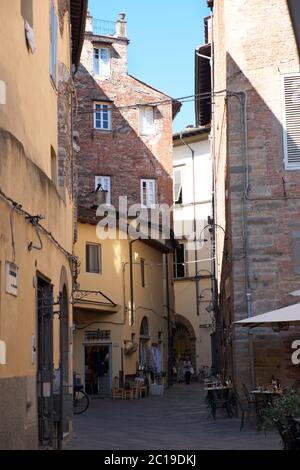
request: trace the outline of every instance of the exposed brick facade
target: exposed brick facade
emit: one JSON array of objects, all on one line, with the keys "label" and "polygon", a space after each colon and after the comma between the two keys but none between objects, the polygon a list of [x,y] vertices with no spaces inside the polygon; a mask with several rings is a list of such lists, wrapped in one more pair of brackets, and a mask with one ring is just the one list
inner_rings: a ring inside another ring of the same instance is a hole
[{"label": "exposed brick facade", "polygon": [[[75,126],[78,133],[77,142],[80,148],[77,158],[79,192],[78,196],[79,208],[79,218],[86,218],[87,211],[94,203],[94,197],[95,175],[110,176],[112,204],[118,207],[118,197],[127,195],[129,204],[140,203],[140,178],[155,178],[157,186],[157,202],[162,203],[172,204],[173,195],[172,190],[172,102],[169,97],[131,76],[127,72],[127,50],[129,41],[125,38],[96,36],[91,33],[86,33],[80,66],[75,83],[77,95]],[[161,102],[155,109],[155,135],[147,136],[139,136],[139,109],[132,105]],[[110,51],[110,75],[107,79],[95,77],[93,73],[93,47],[108,47]],[[93,107],[94,101],[107,101],[112,108],[111,117],[111,131],[94,129],[94,120]]]},{"label": "exposed brick facade", "polygon": [[[276,0],[269,2],[236,0],[229,2],[223,0],[216,3],[214,25],[215,49],[215,91],[227,90],[227,99],[224,92],[215,97],[215,127],[216,223],[226,227],[225,251],[223,248],[223,233],[217,229],[217,270],[220,292],[220,313],[218,324],[221,340],[222,366],[233,375],[238,383],[251,383],[251,332],[246,328],[232,326],[232,322],[294,303],[296,299],[287,294],[300,286],[300,278],[295,272],[295,258],[292,246],[294,233],[300,231],[300,170],[286,171],[283,162],[282,123],[282,102],[280,80],[282,74],[299,72],[299,58],[286,0]],[[253,330],[253,352],[257,382],[264,383],[270,380],[273,373],[287,385],[291,385],[299,375],[299,367],[291,364],[291,341],[300,338],[300,328],[292,327],[286,332],[274,333],[271,328]],[[241,101],[246,96],[245,112],[248,132],[244,142],[243,111]],[[245,198],[245,170],[248,165],[249,187]],[[247,309],[247,292],[250,301]]]}]

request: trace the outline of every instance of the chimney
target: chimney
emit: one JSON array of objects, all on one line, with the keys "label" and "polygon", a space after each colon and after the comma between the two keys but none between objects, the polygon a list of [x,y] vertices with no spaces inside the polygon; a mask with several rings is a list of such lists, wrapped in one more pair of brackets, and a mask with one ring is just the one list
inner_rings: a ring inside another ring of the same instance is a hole
[{"label": "chimney", "polygon": [[93,33],[93,15],[92,17],[89,11],[87,12],[86,23],[86,32],[89,33]]},{"label": "chimney", "polygon": [[118,20],[116,22],[116,36],[120,38],[126,38],[127,36],[127,23],[125,20],[126,14],[124,13],[120,13],[119,16]]}]

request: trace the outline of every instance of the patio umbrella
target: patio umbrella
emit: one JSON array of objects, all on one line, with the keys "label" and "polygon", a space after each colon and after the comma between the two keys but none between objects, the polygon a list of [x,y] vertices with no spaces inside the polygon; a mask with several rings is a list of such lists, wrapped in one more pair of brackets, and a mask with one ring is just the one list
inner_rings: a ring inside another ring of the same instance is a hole
[{"label": "patio umbrella", "polygon": [[285,329],[286,325],[287,327],[291,324],[295,324],[300,323],[300,303],[295,304],[275,310],[267,312],[266,313],[251,317],[238,321],[234,322],[234,324],[245,326],[252,328],[259,326],[276,326],[280,329]]}]

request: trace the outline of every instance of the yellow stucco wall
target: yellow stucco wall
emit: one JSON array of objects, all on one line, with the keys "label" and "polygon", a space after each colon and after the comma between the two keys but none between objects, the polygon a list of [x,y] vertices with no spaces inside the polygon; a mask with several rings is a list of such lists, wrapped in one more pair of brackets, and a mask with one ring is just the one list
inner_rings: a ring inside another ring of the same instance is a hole
[{"label": "yellow stucco wall", "polygon": [[[51,174],[50,155],[50,146],[52,146],[57,154],[57,91],[51,80],[49,72],[50,44],[50,29],[49,22],[50,0],[33,0],[33,28],[37,49],[34,55],[29,51],[26,44],[24,28],[24,20],[21,14],[21,0],[1,0],[0,9],[1,17],[8,27],[3,26],[0,31],[0,79],[6,83],[6,106],[0,106],[0,127],[7,129],[24,145],[25,152],[50,178]],[[70,69],[69,19],[67,13],[64,18],[65,23],[63,37],[58,29],[57,54],[58,60],[62,62]],[[57,13],[58,11],[57,0],[53,0]]]},{"label": "yellow stucco wall", "polygon": [[[21,0],[0,0],[0,14],[3,24],[0,31],[0,79],[6,84],[6,104],[0,104],[0,189],[7,197],[21,205],[23,210],[32,215],[41,214],[44,218],[40,223],[57,241],[63,249],[72,253],[73,241],[73,203],[65,187],[57,187],[51,179],[51,145],[58,155],[58,95],[49,75],[50,42],[49,23],[50,0],[33,0],[33,27],[37,48],[34,54],[29,51],[26,44],[23,18],[21,14]],[[41,231],[42,248],[28,251],[28,245],[31,241],[36,247],[40,244],[34,227],[18,209],[12,211],[12,205],[0,195],[0,340],[6,344],[6,363],[0,365],[0,386],[5,390],[10,390],[22,383],[25,389],[15,390],[13,395],[2,394],[0,412],[3,417],[3,407],[10,407],[9,399],[21,400],[18,413],[15,418],[11,412],[11,422],[5,417],[0,425],[0,442],[3,431],[8,436],[14,434],[15,438],[9,443],[12,447],[18,443],[20,449],[36,445],[36,380],[37,364],[32,357],[32,336],[37,338],[36,277],[39,272],[53,284],[55,300],[62,287],[62,278],[66,284],[70,297],[72,286],[71,272],[68,258]],[[58,44],[57,59],[70,71],[70,58],[69,21],[67,13],[64,19],[64,35],[60,33],[59,26],[57,37]],[[15,262],[19,269],[18,284],[18,295],[14,296],[6,292],[5,262]],[[59,325],[56,317],[54,324],[54,366],[58,367],[59,353]],[[72,307],[69,303],[69,323],[72,324]],[[58,12],[58,2],[54,0],[55,7]],[[24,382],[17,382],[18,378],[24,378]]]},{"label": "yellow stucco wall", "polygon": [[204,298],[199,300],[199,317],[196,313],[196,294],[195,281],[187,279],[176,280],[174,284],[175,296],[175,307],[176,313],[183,316],[190,322],[193,327],[196,339],[195,343],[196,349],[196,364],[197,372],[203,365],[211,367],[211,338],[212,328],[204,325],[212,325],[212,314],[207,312],[206,309],[209,303],[211,297],[210,293],[207,289],[211,289],[211,279],[201,279],[199,292],[200,290]]},{"label": "yellow stucco wall", "polygon": [[[163,370],[167,371],[167,313],[165,297],[164,284],[163,255],[158,250],[139,241],[133,243],[133,266],[134,302],[135,318],[133,326],[130,325],[130,310],[129,255],[129,239],[118,240],[98,240],[96,232],[96,226],[85,224],[78,224],[78,241],[75,247],[75,252],[81,262],[79,278],[80,289],[100,290],[121,307],[118,312],[106,314],[102,312],[92,313],[83,310],[75,312],[74,317],[75,321],[79,327],[95,322],[101,322],[89,325],[86,330],[111,330],[112,358],[112,377],[117,376],[121,366],[121,349],[124,345],[124,340],[131,340],[131,334],[135,334],[134,342],[139,343],[140,329],[141,322],[144,316],[148,317],[150,340],[149,344],[158,342],[158,332],[162,332],[162,342],[161,347],[163,362]],[[102,262],[102,274],[97,274],[86,273],[85,258],[85,246],[87,242],[101,244]],[[83,381],[84,373],[84,330],[75,330],[74,343],[74,369],[81,374]],[[138,357],[138,351],[130,356],[124,356],[124,374],[132,374],[136,372],[136,365]],[[145,260],[145,287],[141,287],[141,273],[140,262],[141,258]]]}]

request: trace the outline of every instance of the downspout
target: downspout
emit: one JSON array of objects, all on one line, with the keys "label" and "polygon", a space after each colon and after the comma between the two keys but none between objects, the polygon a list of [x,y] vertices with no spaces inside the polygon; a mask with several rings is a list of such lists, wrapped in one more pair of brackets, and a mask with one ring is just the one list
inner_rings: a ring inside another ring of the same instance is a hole
[{"label": "downspout", "polygon": [[169,281],[169,271],[168,254],[165,254],[165,258],[166,280],[166,290],[167,312],[167,317],[168,339],[168,387],[170,387],[173,383],[172,369],[173,365],[173,340],[171,327],[170,320],[170,302]]},{"label": "downspout", "polygon": [[200,314],[199,303],[199,293],[198,274],[197,276],[198,270],[198,264],[197,260],[198,256],[197,251],[197,238],[196,233],[197,235],[196,213],[196,206],[195,183],[195,152],[193,148],[186,142],[184,140],[182,136],[182,131],[180,134],[180,139],[183,144],[191,151],[192,159],[192,167],[193,189],[193,227],[195,239],[195,247],[194,251],[195,261],[195,278],[196,300],[196,308],[197,316],[201,315]]},{"label": "downspout", "polygon": [[134,320],[134,296],[133,277],[133,264],[132,247],[133,243],[137,241],[136,239],[129,241],[129,256],[130,276],[130,300],[131,318],[130,325],[133,326]]},{"label": "downspout", "polygon": [[[243,138],[242,145],[243,169],[243,194],[241,203],[242,205],[242,233],[244,245],[245,265],[245,291],[247,315],[248,318],[253,316],[252,307],[252,298],[250,277],[249,254],[249,241],[247,231],[247,217],[246,204],[249,184],[248,175],[248,158],[247,125],[246,112],[247,96],[245,92],[228,92],[227,97],[231,96],[237,98],[240,104],[241,129]],[[254,340],[252,331],[249,328],[249,351],[250,361],[251,383],[252,387],[255,387],[256,382],[254,358]]]},{"label": "downspout", "polygon": [[[213,12],[214,5],[212,1],[211,7],[211,58],[210,62],[211,70],[211,146],[212,168],[212,216],[213,224],[215,224],[215,220],[217,212],[217,203],[215,195],[216,181],[216,172],[215,149],[215,125],[214,92],[215,88],[214,81],[215,60],[214,47],[214,10]],[[216,225],[212,231],[212,245],[211,250],[212,256],[211,267],[211,271],[213,275],[212,282],[212,296],[215,307],[214,313],[215,317],[215,332],[213,349],[214,347],[214,359],[218,364],[211,364],[219,373],[220,365],[220,345],[217,321],[216,317],[219,311],[218,292],[218,288],[216,285],[216,267],[218,256],[216,248]],[[216,350],[218,343],[218,352]],[[218,353],[219,357],[216,357]]]}]

